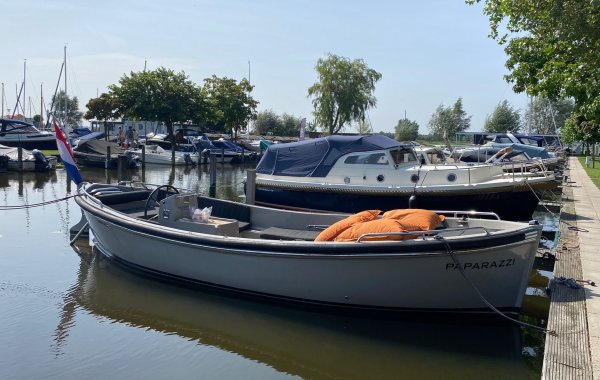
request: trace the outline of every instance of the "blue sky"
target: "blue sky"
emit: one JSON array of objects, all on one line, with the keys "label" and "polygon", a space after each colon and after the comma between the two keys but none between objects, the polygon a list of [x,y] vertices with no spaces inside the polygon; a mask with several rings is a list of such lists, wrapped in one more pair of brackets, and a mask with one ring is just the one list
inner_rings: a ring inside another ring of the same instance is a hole
[{"label": "blue sky", "polygon": [[240,80],[248,75],[255,88],[252,95],[260,102],[258,110],[270,109],[279,114],[286,113],[312,120],[312,104],[306,91],[317,79],[314,67],[318,59],[330,53],[354,59],[359,58],[383,75],[376,87],[377,107],[368,112],[374,131],[392,131],[398,120],[406,117],[419,123],[421,132],[427,132],[427,124],[438,105],[450,106],[462,96],[465,111],[472,116],[472,131],[481,130],[486,116],[492,113],[496,105],[506,99],[515,109],[525,110],[527,101],[525,94],[514,94],[510,85],[504,81],[506,57],[502,47],[488,37],[489,27],[481,5],[469,6],[460,0],[394,1],[315,0],[295,1],[187,1],[183,0],[149,1],[134,0],[91,2],[44,0],[0,1],[3,17],[3,48],[0,53],[0,81],[5,84],[6,108],[13,108],[16,100],[15,89],[23,81],[23,61],[27,60],[26,95],[39,113],[41,83],[45,99],[49,100],[57,83],[65,44],[67,48],[67,90],[70,96],[78,96],[82,110],[88,100],[105,91],[123,75],[142,70],[146,61],[149,70],[162,66],[185,73],[198,84],[213,74]]}]

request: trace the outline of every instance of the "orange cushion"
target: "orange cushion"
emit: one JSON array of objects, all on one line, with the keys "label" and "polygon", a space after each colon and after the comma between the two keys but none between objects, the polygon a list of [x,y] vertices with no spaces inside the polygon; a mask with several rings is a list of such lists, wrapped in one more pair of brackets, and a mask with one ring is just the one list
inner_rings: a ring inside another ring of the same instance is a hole
[{"label": "orange cushion", "polygon": [[[355,241],[364,234],[369,233],[378,233],[401,232],[405,232],[400,222],[394,219],[379,219],[355,224],[338,235],[335,239],[336,242],[342,242]],[[395,236],[372,236],[363,238],[361,241],[399,240],[403,240],[409,238],[414,238],[414,236],[408,235],[399,235]]]},{"label": "orange cushion", "polygon": [[405,230],[410,231],[423,231],[432,230],[438,227],[445,219],[444,215],[439,215],[429,210],[419,209],[397,209],[385,212],[382,217],[384,219],[393,219],[400,222]]},{"label": "orange cushion", "polygon": [[339,234],[353,225],[353,224],[363,222],[370,221],[376,218],[382,210],[366,210],[350,216],[335,223],[330,226],[326,229],[321,232],[315,239],[315,241],[333,241]]}]

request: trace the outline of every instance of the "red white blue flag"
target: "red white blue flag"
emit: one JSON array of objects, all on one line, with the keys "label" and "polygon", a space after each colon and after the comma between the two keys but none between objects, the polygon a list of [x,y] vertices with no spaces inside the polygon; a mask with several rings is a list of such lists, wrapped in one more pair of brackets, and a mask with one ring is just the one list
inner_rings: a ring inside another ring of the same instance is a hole
[{"label": "red white blue flag", "polygon": [[66,170],[69,175],[74,183],[78,185],[83,182],[81,175],[76,165],[73,154],[69,145],[62,130],[60,129],[56,118],[53,118],[53,124],[57,142],[57,145],[61,159],[63,162]]}]

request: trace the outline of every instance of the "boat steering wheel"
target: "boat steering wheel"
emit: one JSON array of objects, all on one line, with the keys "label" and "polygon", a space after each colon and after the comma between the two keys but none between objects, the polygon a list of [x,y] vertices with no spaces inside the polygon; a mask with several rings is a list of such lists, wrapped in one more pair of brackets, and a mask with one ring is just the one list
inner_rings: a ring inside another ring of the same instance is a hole
[{"label": "boat steering wheel", "polygon": [[[147,216],[149,206],[151,201],[153,202],[152,206],[155,206],[159,204],[157,195],[159,190],[164,189],[172,189],[175,194],[179,194],[179,190],[173,186],[171,185],[162,185],[156,188],[151,192],[146,200],[144,211],[144,219],[148,219],[148,214]],[[156,197],[152,197],[155,196],[156,194]]]}]

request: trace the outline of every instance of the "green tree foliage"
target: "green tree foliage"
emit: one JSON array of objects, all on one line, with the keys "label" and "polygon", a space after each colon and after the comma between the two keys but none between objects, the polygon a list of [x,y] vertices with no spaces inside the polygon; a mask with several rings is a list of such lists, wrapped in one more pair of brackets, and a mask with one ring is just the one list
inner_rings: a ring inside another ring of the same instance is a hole
[{"label": "green tree foliage", "polygon": [[[51,102],[50,109],[52,109],[56,116],[63,120],[66,126],[77,127],[80,123],[84,114],[79,110],[79,104],[77,96],[71,97],[67,96],[64,91],[60,91],[55,95],[53,96]],[[65,107],[66,109],[66,116],[65,113]]]},{"label": "green tree foliage", "polygon": [[357,133],[360,135],[365,135],[372,134],[373,132],[372,127],[368,121],[363,119],[364,120],[359,120],[357,124]]},{"label": "green tree foliage", "polygon": [[83,117],[87,120],[95,119],[104,122],[104,128],[105,138],[108,138],[108,126],[107,121],[119,118],[121,115],[119,111],[120,107],[118,98],[113,94],[103,93],[97,98],[93,98],[89,100],[86,106],[87,110]]},{"label": "green tree foliage", "polygon": [[239,83],[235,80],[224,77],[222,79],[214,75],[204,80],[204,91],[208,97],[209,102],[212,110],[212,117],[216,123],[224,126],[225,130],[232,132],[232,136],[236,139],[239,130],[245,130],[248,123],[256,118],[256,109],[258,102],[249,95],[254,87],[246,79],[242,79]]},{"label": "green tree foliage", "polygon": [[462,98],[458,98],[454,105],[451,107],[445,107],[442,105],[438,106],[435,112],[429,122],[428,127],[432,135],[436,138],[451,137],[455,135],[456,133],[464,131],[470,127],[471,116],[467,116],[467,115],[463,108],[462,102]]},{"label": "green tree foliage", "polygon": [[282,122],[282,129],[275,135],[279,136],[298,137],[300,132],[300,128],[301,118],[295,116],[290,114],[284,113],[281,118]]},{"label": "green tree foliage", "polygon": [[299,136],[299,131],[301,118],[285,113],[280,116],[274,113],[273,110],[269,109],[258,113],[255,121],[254,122],[254,133],[261,135],[267,135],[295,137]]},{"label": "green tree foliage", "polygon": [[335,55],[329,54],[326,59],[319,59],[315,67],[319,78],[318,82],[313,84],[308,90],[308,96],[313,98],[312,102],[314,107],[315,122],[331,135],[342,131],[344,127],[354,121],[364,120],[367,110],[376,106],[376,99],[373,93],[375,89],[375,84],[383,76],[378,72],[369,68],[362,59],[353,60]]},{"label": "green tree foliage", "polygon": [[[505,78],[512,83],[515,91],[544,96],[554,100],[564,97],[574,98],[574,111],[570,118],[570,129],[580,129],[578,135],[590,137],[600,135],[600,106],[600,2],[596,0],[572,0],[550,1],[528,0],[466,0],[469,4],[484,2],[484,12],[490,19],[491,37],[497,40],[499,44],[504,45],[508,58],[506,65],[510,72]],[[499,30],[506,30],[505,34]]]},{"label": "green tree foliage", "polygon": [[564,126],[566,121],[573,110],[574,104],[573,99],[563,98],[553,101],[545,97],[535,97],[528,107],[525,114],[525,118],[528,128],[532,133],[541,134],[557,134]]},{"label": "green tree foliage", "polygon": [[172,146],[172,161],[175,162],[175,140],[173,132],[173,124],[177,122],[188,122],[198,115],[198,108],[203,107],[206,103],[202,96],[202,90],[191,81],[184,72],[176,73],[172,70],[161,67],[153,71],[132,72],[128,75],[122,76],[119,81],[119,85],[109,85],[110,95],[116,97],[120,108],[118,112],[126,117],[136,120],[140,119],[162,121],[167,128]]},{"label": "green tree foliage", "polygon": [[512,107],[506,99],[496,106],[491,116],[487,116],[484,125],[484,132],[502,133],[511,132],[513,133],[518,132],[521,127],[521,119],[519,111]]},{"label": "green tree foliage", "polygon": [[418,136],[419,124],[415,121],[410,120],[405,118],[398,121],[397,125],[395,127],[395,139],[399,141],[412,141],[416,140]]},{"label": "green tree foliage", "polygon": [[269,133],[275,134],[275,130],[276,131],[281,128],[282,122],[281,117],[274,112],[271,109],[267,110],[258,112],[256,119],[254,122],[254,133],[260,135],[266,135]]}]

